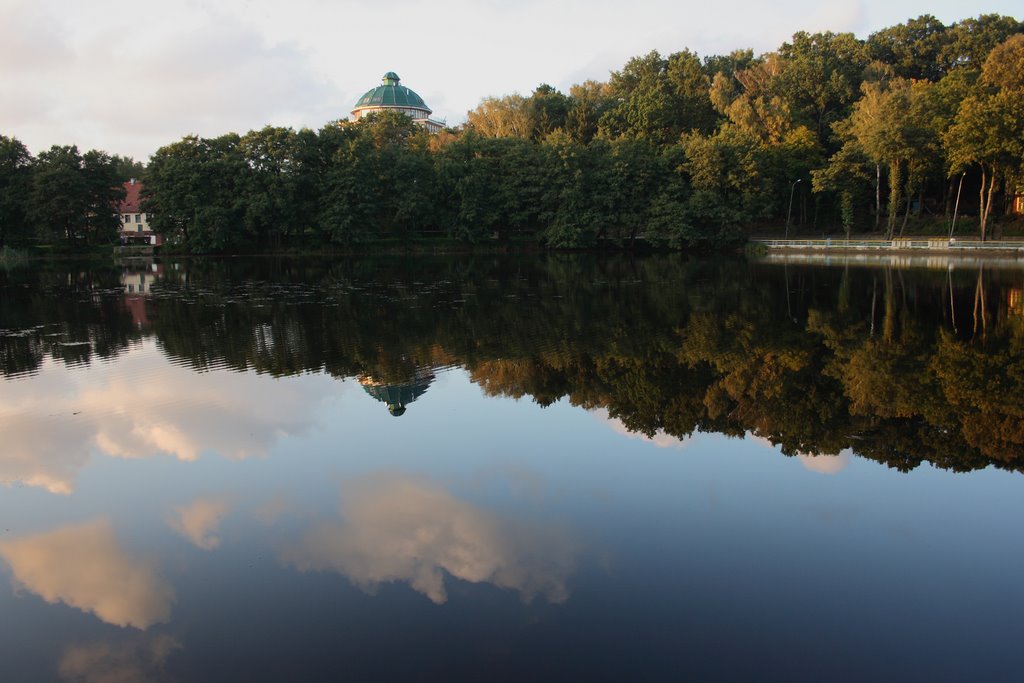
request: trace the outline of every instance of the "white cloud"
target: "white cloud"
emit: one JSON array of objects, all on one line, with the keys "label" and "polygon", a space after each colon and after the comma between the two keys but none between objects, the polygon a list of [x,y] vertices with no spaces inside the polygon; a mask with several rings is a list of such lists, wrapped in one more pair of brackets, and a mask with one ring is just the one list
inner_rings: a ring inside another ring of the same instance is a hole
[{"label": "white cloud", "polygon": [[300,543],[283,554],[286,562],[303,571],[336,571],[348,577],[353,583],[369,591],[384,582],[405,581],[438,605],[447,601],[444,573],[472,583],[485,582],[518,592],[527,602],[539,595],[556,604],[568,599],[567,581],[574,568],[578,545],[564,531],[550,527],[540,528],[519,524],[456,498],[438,486],[399,475],[376,475],[352,482],[343,489],[342,523],[327,523],[309,532]]},{"label": "white cloud", "polygon": [[0,85],[6,94],[0,107],[6,134],[20,137],[35,154],[53,144],[78,144],[81,149],[95,147],[144,159],[158,148],[191,133],[209,136],[272,125],[320,125],[337,116],[333,90],[309,68],[307,54],[292,41],[270,45],[265,37],[231,17],[184,3],[123,5],[105,0],[80,8],[52,2],[17,4],[3,13],[13,20],[0,34],[1,45],[10,33],[14,42],[0,51]]},{"label": "white cloud", "polygon": [[98,520],[80,524],[64,526],[56,530],[0,543],[0,556],[10,565],[15,585],[39,596],[50,603],[61,602],[80,610],[94,614],[104,622],[122,627],[131,626],[142,630],[168,619],[174,590],[156,574],[152,567],[127,555],[117,541],[109,521]]},{"label": "white cloud", "polygon": [[175,507],[172,517],[168,521],[170,527],[198,547],[205,550],[211,550],[220,546],[221,540],[218,534],[219,524],[227,512],[228,506],[226,500],[202,498],[198,499],[187,505]]}]

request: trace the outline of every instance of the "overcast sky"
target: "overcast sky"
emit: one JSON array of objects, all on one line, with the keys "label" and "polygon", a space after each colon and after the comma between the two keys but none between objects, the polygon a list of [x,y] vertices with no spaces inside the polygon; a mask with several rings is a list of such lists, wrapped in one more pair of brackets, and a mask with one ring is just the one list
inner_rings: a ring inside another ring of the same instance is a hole
[{"label": "overcast sky", "polygon": [[72,144],[147,159],[157,148],[191,133],[210,136],[273,125],[320,128],[324,123],[347,116],[355,100],[391,69],[423,97],[438,117],[455,125],[485,96],[529,92],[542,81],[563,89],[588,79],[604,80],[630,57],[656,49],[666,54],[688,47],[702,56],[748,47],[758,53],[774,49],[798,30],[852,31],[859,36],[928,12],[947,23],[986,12],[1021,16],[1020,0],[993,0],[984,4],[961,0],[805,0],[776,3],[760,0],[704,1],[675,0],[439,0],[430,3],[407,0],[139,0],[0,0],[0,134],[17,137],[35,154],[54,144]]}]

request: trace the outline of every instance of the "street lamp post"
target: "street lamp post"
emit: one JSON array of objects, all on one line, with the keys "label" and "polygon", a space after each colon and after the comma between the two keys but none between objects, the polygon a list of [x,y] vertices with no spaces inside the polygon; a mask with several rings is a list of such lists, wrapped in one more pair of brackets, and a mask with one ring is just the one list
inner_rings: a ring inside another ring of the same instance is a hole
[{"label": "street lamp post", "polygon": [[793,182],[791,186],[791,193],[789,203],[789,207],[787,217],[787,221],[785,231],[785,239],[788,239],[788,233],[791,221],[792,207],[794,193],[796,184],[802,182],[802,179],[798,179]]}]

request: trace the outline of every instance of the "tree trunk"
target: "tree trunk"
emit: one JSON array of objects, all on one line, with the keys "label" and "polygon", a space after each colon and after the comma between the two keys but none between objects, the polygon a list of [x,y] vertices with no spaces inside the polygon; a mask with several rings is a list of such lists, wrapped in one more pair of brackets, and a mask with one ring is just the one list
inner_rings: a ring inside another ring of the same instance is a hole
[{"label": "tree trunk", "polygon": [[878,230],[880,224],[881,208],[881,193],[880,189],[881,173],[881,164],[876,162],[876,190],[875,197],[876,201],[875,208],[875,229]]},{"label": "tree trunk", "polygon": [[979,223],[980,237],[981,241],[985,242],[986,224],[987,216],[985,210],[985,187],[987,176],[986,168],[982,164],[981,179],[981,183],[979,193]]},{"label": "tree trunk", "polygon": [[997,176],[997,168],[993,164],[989,181],[989,185],[986,198],[985,194],[984,179],[983,174],[982,195],[982,207],[983,213],[981,235],[982,241],[986,241],[987,223],[991,213],[992,204]]},{"label": "tree trunk", "polygon": [[897,214],[901,196],[901,167],[898,159],[895,159],[890,162],[890,174],[889,181],[890,185],[888,213],[887,239],[892,239],[894,234]]},{"label": "tree trunk", "polygon": [[985,202],[985,221],[987,224],[989,218],[992,214],[992,197],[995,193],[995,167],[992,167],[992,177],[988,179],[988,198]]},{"label": "tree trunk", "polygon": [[906,204],[907,204],[899,236],[902,239],[909,218],[911,207],[911,196],[908,191],[906,199]]}]

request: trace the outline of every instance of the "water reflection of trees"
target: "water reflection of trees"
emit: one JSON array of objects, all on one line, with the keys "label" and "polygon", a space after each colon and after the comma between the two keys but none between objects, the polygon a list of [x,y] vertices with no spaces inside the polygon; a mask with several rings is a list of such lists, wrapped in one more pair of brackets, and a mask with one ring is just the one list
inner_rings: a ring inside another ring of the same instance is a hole
[{"label": "water reflection of trees", "polygon": [[401,382],[410,366],[463,365],[488,394],[531,398],[544,406],[565,397],[577,406],[605,409],[630,429],[651,435],[660,430],[681,437],[699,430],[739,435],[751,431],[780,445],[785,453],[837,453],[846,448],[904,470],[926,459],[948,468],[971,469],[991,464],[1016,468],[1024,464],[1024,434],[1021,429],[1021,274],[1011,271],[965,272],[777,267],[664,258],[644,260],[549,257],[362,263],[355,265],[246,263],[238,273],[222,263],[208,264],[209,272],[193,271],[177,296],[159,300],[155,328],[166,351],[203,367],[212,362],[277,374],[325,370],[339,376],[366,374]]},{"label": "water reflection of trees", "polygon": [[462,365],[488,394],[531,398],[543,406],[564,398],[583,408],[602,408],[632,430],[652,435],[660,430],[679,438],[700,430],[736,435],[752,432],[781,446],[784,453],[838,453],[845,449],[905,470],[929,460],[943,467],[966,471],[990,465],[1016,469],[1024,467],[1024,358],[1021,295],[1024,272],[1008,270],[905,271],[880,268],[820,268],[686,260],[682,258],[616,259],[548,255],[543,257],[475,257],[462,259],[364,260],[354,264],[268,260],[198,262],[172,273],[148,303],[147,317],[164,352],[199,369],[220,366],[280,375],[324,371],[339,377],[373,376],[377,382],[401,384],[419,367]]},{"label": "water reflection of trees", "polygon": [[62,264],[51,264],[41,267],[0,270],[0,369],[5,377],[36,372],[46,357],[71,365],[85,364],[96,358],[111,358],[127,348],[131,341],[141,337],[123,300],[120,270],[112,268],[82,267],[70,268]]}]

